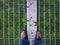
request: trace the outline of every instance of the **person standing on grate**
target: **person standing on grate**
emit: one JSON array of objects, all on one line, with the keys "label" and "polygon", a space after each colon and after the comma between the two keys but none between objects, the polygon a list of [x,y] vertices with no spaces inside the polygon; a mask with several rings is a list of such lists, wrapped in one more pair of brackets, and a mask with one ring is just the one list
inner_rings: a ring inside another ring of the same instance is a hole
[{"label": "person standing on grate", "polygon": [[39,30],[38,32],[37,30],[36,35],[34,42],[34,45],[46,45],[42,42],[41,38],[41,34]]},{"label": "person standing on grate", "polygon": [[20,45],[29,45],[29,39],[28,41],[27,30],[26,32],[25,30],[21,32],[21,38]]}]

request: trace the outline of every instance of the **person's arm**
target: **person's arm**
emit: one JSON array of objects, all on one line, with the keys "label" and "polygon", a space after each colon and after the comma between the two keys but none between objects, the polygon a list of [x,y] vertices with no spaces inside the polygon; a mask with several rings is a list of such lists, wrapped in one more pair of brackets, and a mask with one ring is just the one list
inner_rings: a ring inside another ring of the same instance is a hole
[{"label": "person's arm", "polygon": [[28,45],[30,45],[30,42],[28,40]]},{"label": "person's arm", "polygon": [[34,42],[34,45],[38,45],[37,42]]},{"label": "person's arm", "polygon": [[25,45],[23,40],[22,42],[21,40],[20,45]]},{"label": "person's arm", "polygon": [[37,45],[37,43],[34,43],[34,45]]},{"label": "person's arm", "polygon": [[41,45],[45,45],[43,42]]}]

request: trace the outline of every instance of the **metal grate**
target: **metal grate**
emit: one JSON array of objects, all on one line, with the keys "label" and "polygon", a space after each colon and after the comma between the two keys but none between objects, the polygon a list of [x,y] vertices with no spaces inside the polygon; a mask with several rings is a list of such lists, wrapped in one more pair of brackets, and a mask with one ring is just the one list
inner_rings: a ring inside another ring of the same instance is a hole
[{"label": "metal grate", "polygon": [[[21,30],[22,32],[25,28],[26,30],[27,22],[27,10],[26,12],[27,8],[26,10],[26,4],[25,6],[26,2],[25,0],[0,0],[0,45],[19,45],[20,43],[20,36]],[[42,34],[42,41],[47,45],[60,45],[60,0],[37,0],[37,13],[38,25],[37,23],[38,27],[38,30],[40,30]]]}]

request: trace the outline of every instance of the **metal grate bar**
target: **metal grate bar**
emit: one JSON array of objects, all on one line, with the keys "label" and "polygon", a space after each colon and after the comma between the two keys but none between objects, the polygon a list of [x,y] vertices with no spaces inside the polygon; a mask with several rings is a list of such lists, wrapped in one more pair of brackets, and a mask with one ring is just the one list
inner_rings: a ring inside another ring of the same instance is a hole
[{"label": "metal grate bar", "polygon": [[50,14],[50,0],[49,1],[49,37],[50,41],[49,39],[50,45],[51,45],[51,36],[50,31],[51,33],[50,22],[50,17],[51,19]]},{"label": "metal grate bar", "polygon": [[55,40],[54,38],[55,44],[56,45],[56,35],[55,37],[56,33],[56,23],[55,25],[56,20],[55,19],[56,19],[55,12],[55,0],[54,0],[54,32]]},{"label": "metal grate bar", "polygon": [[3,45],[5,45],[5,38],[4,40],[5,36],[4,34],[5,28],[4,25],[5,27],[4,23],[5,25],[4,19],[5,21],[4,12],[4,0],[3,1]]},{"label": "metal grate bar", "polygon": [[10,29],[9,22],[10,17],[9,14],[9,9],[10,11],[9,4],[9,0],[8,1],[8,44],[10,45],[10,32],[9,27]]},{"label": "metal grate bar", "polygon": [[46,36],[45,35],[46,35],[45,31],[46,33],[45,28],[45,0],[44,0],[44,41],[46,45],[46,39],[45,41]]},{"label": "metal grate bar", "polygon": [[13,1],[13,32],[14,44],[15,45],[15,17],[14,14],[15,16],[14,11],[14,7],[15,3],[14,5],[14,0]]}]

